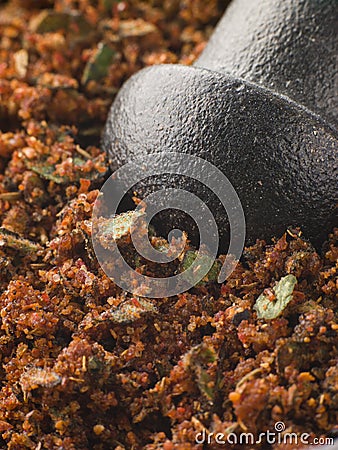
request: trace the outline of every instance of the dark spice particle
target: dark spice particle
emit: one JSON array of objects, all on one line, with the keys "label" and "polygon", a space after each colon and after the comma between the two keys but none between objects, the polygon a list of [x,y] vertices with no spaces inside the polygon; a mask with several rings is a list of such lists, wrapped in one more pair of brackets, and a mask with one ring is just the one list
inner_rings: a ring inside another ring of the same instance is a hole
[{"label": "dark spice particle", "polygon": [[[13,0],[0,6],[0,74],[0,228],[0,355],[1,359],[0,422],[0,448],[13,450],[30,449],[104,450],[109,449],[202,449],[202,445],[194,443],[196,434],[204,429],[214,433],[273,430],[275,422],[284,421],[289,431],[318,437],[332,435],[338,421],[337,308],[338,231],[334,230],[320,255],[298,230],[289,231],[273,243],[258,242],[245,250],[242,261],[224,285],[216,285],[217,266],[198,286],[176,297],[153,300],[128,295],[107,278],[97,263],[90,244],[92,208],[106,174],[106,156],[99,150],[99,137],[112,99],[124,80],[143,66],[159,63],[192,63],[200,53],[226,4],[215,0],[125,1],[82,1],[64,0],[31,2]],[[179,260],[162,269],[144,260],[137,260],[128,240],[129,229],[121,229],[121,245],[140,271],[151,276],[166,276],[191,265],[195,250],[187,245]],[[293,276],[298,282],[280,298],[276,287]],[[155,247],[166,252],[168,241],[153,234],[150,239]],[[288,448],[275,444],[274,449]]]}]

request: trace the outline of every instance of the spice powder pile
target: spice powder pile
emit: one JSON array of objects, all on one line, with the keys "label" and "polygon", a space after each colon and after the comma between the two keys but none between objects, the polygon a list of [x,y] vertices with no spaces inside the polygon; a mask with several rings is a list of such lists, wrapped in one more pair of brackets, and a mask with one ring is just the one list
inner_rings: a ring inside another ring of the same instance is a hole
[{"label": "spice powder pile", "polygon": [[[180,449],[252,448],[251,444],[219,445],[211,438],[209,444],[196,442],[196,434],[221,433],[239,436],[241,432],[259,433],[274,429],[276,422],[284,422],[286,432],[310,434],[309,440],[334,436],[337,431],[338,379],[337,356],[337,282],[338,230],[334,230],[321,250],[316,251],[298,230],[286,230],[284,235],[269,243],[259,240],[254,246],[245,249],[241,262],[224,285],[217,285],[213,271],[192,290],[174,297],[154,300],[132,296],[119,288],[103,272],[96,260],[91,243],[91,217],[93,205],[107,174],[107,156],[99,149],[99,137],[111,103],[122,83],[137,70],[152,64],[169,63],[191,64],[201,52],[226,5],[226,1],[208,0],[121,1],[111,0],[31,0],[13,0],[0,5],[0,215],[0,306],[1,314],[0,337],[0,448],[13,450],[30,449],[100,450],[111,449]],[[138,261],[139,270],[148,274],[163,275],[183,269],[195,255],[187,243],[183,261],[176,261],[162,274],[147,261]],[[291,449],[303,444],[281,443],[268,444],[263,441],[254,448]],[[120,238],[127,257],[134,258],[128,239]],[[154,235],[151,240],[155,247],[166,247],[167,241]]]}]

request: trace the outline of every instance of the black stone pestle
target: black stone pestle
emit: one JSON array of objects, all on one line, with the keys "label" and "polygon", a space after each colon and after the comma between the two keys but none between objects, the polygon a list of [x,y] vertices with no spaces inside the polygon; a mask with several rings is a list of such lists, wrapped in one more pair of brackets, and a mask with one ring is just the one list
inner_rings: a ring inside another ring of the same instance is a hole
[{"label": "black stone pestle", "polygon": [[[338,39],[338,0],[233,0],[222,18],[204,51],[193,67],[174,65],[153,66],[142,70],[125,83],[111,107],[102,139],[103,148],[110,156],[111,169],[115,170],[130,160],[151,154],[173,151],[200,156],[216,166],[225,174],[236,190],[245,213],[248,245],[260,238],[268,240],[283,233],[287,227],[300,226],[304,234],[319,248],[337,221],[337,177],[338,125],[337,102],[338,72],[337,61]],[[228,240],[229,228],[227,216],[215,195],[199,183],[186,177],[169,176],[155,178],[138,183],[135,189],[141,197],[159,188],[176,187],[194,192],[208,205],[217,222],[221,239],[220,250],[225,250]],[[196,230],[182,212],[171,210],[159,214],[158,223],[162,232],[166,233],[172,228],[186,229],[194,240]],[[154,157],[154,165],[160,159]]]}]

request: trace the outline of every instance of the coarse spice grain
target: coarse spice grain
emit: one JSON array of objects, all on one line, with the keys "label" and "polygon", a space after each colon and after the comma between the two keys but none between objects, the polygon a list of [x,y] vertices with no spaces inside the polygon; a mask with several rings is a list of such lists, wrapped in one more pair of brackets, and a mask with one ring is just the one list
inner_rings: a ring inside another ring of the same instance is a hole
[{"label": "coarse spice grain", "polygon": [[[100,188],[107,176],[107,161],[99,146],[99,138],[111,103],[123,82],[142,67],[160,63],[190,64],[198,57],[226,6],[226,1],[206,0],[79,0],[36,1],[12,0],[0,5],[0,303],[1,317],[0,336],[1,376],[0,407],[0,448],[13,450],[30,449],[100,450],[145,449],[185,450],[207,448],[195,442],[196,434],[203,430],[215,433],[229,431],[258,433],[273,429],[276,421],[283,421],[289,432],[310,433],[310,438],[336,435],[338,422],[337,307],[338,230],[333,230],[323,248],[316,251],[299,230],[286,230],[284,235],[269,243],[258,239],[256,245],[245,249],[241,262],[224,285],[218,285],[212,272],[191,291],[173,297],[154,300],[132,297],[114,284],[99,267],[91,245],[92,209]],[[137,258],[128,237],[121,242],[125,255],[142,273],[163,277],[182,269],[195,255],[187,242],[184,256],[159,272],[158,266]],[[288,274],[297,278],[286,298],[270,320],[258,302],[261,318],[257,317],[257,299],[274,302]],[[154,234],[151,238],[155,248],[167,248],[168,242]],[[263,443],[256,448],[291,449],[295,445],[277,444],[268,447]],[[252,448],[243,444],[224,448]],[[208,449],[220,448],[213,442]]]}]

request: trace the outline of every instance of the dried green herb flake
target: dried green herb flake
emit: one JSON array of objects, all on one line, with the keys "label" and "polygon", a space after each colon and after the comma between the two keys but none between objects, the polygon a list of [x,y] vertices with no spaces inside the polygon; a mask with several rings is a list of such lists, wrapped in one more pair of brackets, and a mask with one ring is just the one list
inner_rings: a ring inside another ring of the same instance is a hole
[{"label": "dried green herb flake", "polygon": [[297,283],[297,279],[294,275],[290,274],[281,279],[273,289],[274,293],[276,297],[276,301],[272,301],[263,293],[259,296],[255,303],[254,308],[257,312],[258,318],[273,319],[279,316],[289,303],[292,299],[292,295],[294,288]]},{"label": "dried green herb flake", "polygon": [[[199,283],[196,284],[199,286],[209,282],[213,282],[217,281],[221,266],[220,262],[217,260],[213,262],[213,263],[209,271]],[[183,275],[189,268],[193,263],[197,257],[197,251],[190,250],[186,252],[180,266],[180,271]],[[209,267],[212,261],[210,257],[206,252],[202,257],[200,264],[201,268],[205,267]],[[194,279],[193,275],[189,274],[184,275],[190,280],[190,278],[192,282]]]},{"label": "dried green herb flake", "polygon": [[32,21],[30,26],[32,30],[37,33],[55,32],[61,29],[67,29],[69,22],[70,17],[69,14],[63,12],[59,12],[52,10],[43,10],[38,16],[34,17]]},{"label": "dried green herb flake", "polygon": [[35,252],[41,248],[39,245],[29,240],[22,237],[16,233],[9,230],[3,227],[0,227],[0,245],[9,247],[14,249],[22,253],[26,253]]},{"label": "dried green herb flake", "polygon": [[109,67],[112,64],[116,51],[106,44],[102,43],[99,43],[97,52],[93,56],[87,63],[81,80],[82,84],[86,84],[88,81],[93,80],[97,81],[103,78],[107,75]]},{"label": "dried green herb flake", "polygon": [[213,363],[217,360],[217,355],[213,347],[209,347],[206,343],[202,343],[192,348],[189,352],[184,355],[183,361],[184,367],[188,369],[195,375],[195,379],[201,393],[206,396],[208,400],[212,401],[214,397],[214,384],[212,379],[208,372],[209,365]]},{"label": "dried green herb flake", "polygon": [[155,314],[158,312],[157,309],[150,300],[143,298],[132,298],[125,301],[114,310],[110,312],[109,317],[110,320],[115,323],[131,323],[141,318],[145,314]]},{"label": "dried green herb flake", "polygon": [[31,31],[41,34],[51,32],[55,32],[59,30],[64,30],[71,33],[71,35],[79,37],[87,35],[92,31],[92,27],[83,16],[82,14],[76,13],[59,12],[51,9],[46,9],[32,19],[30,25]]},{"label": "dried green herb flake", "polygon": [[97,231],[97,236],[99,241],[104,248],[109,249],[111,241],[118,242],[122,239],[129,237],[131,233],[131,228],[137,219],[145,215],[144,211],[140,210],[136,210],[134,211],[130,211],[116,215],[114,217],[106,219],[101,219]]}]

